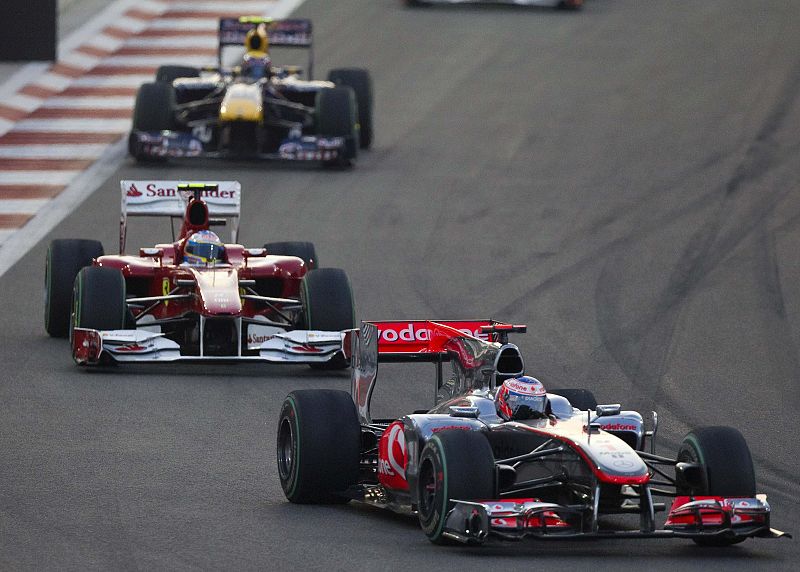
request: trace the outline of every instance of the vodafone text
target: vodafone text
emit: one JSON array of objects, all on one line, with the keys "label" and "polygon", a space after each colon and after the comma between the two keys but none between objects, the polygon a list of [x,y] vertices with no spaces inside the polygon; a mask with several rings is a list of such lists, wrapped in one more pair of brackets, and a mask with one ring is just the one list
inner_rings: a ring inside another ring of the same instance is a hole
[{"label": "vodafone text", "polygon": [[[379,330],[380,341],[389,343],[396,342],[423,342],[430,341],[431,330],[424,327],[419,327],[412,323],[408,323],[401,329],[389,328],[385,327]],[[488,335],[481,332],[479,328],[472,330],[466,328],[458,330],[465,334],[484,340],[488,340]]]}]

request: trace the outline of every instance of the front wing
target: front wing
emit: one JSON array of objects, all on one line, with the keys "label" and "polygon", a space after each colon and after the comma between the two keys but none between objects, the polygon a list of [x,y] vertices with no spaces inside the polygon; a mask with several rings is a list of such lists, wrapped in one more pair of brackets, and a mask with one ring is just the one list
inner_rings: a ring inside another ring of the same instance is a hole
[{"label": "front wing", "polygon": [[757,498],[677,497],[673,504],[664,528],[657,530],[602,531],[585,529],[584,507],[559,505],[533,499],[507,499],[476,502],[452,500],[453,506],[446,517],[443,534],[450,539],[469,544],[481,544],[491,536],[507,540],[520,540],[526,537],[549,538],[603,537],[608,538],[738,538],[759,537],[774,538],[792,536],[769,527],[770,508],[762,494]]},{"label": "front wing", "polygon": [[[189,133],[177,131],[148,132],[135,130],[131,132],[129,142],[131,154],[137,157],[170,158],[200,157],[207,158],[241,158],[238,155],[224,151],[207,149],[205,144],[201,140]],[[251,157],[257,159],[295,161],[334,161],[346,154],[346,143],[344,137],[326,137],[305,135],[305,136],[285,138],[280,144],[276,152],[270,153],[254,152]]]},{"label": "front wing", "polygon": [[74,328],[72,334],[72,353],[74,361],[79,365],[95,365],[109,361],[123,363],[147,363],[213,361],[249,361],[290,364],[302,364],[325,363],[345,355],[347,332],[306,330],[296,330],[274,334],[260,344],[257,355],[220,356],[182,355],[180,345],[162,334],[143,330],[120,330],[102,331],[84,328]]}]

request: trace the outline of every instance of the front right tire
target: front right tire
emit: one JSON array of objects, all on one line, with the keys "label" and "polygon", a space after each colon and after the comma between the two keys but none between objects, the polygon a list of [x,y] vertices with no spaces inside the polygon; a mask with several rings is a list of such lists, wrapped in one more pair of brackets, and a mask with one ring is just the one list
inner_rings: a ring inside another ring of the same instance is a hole
[{"label": "front right tire", "polygon": [[73,298],[72,323],[73,327],[88,328],[98,330],[115,330],[124,329],[128,313],[126,298],[126,287],[124,278],[119,269],[106,267],[91,266],[82,269],[78,274],[75,280]]},{"label": "front right tire", "polygon": [[[755,473],[750,450],[742,434],[735,428],[724,426],[711,426],[694,429],[684,439],[678,453],[678,462],[698,463],[702,468],[703,481],[699,489],[689,490],[678,490],[679,495],[711,496],[752,498],[756,495]],[[707,537],[692,538],[697,544],[705,546],[725,546],[742,542],[745,538]]]}]

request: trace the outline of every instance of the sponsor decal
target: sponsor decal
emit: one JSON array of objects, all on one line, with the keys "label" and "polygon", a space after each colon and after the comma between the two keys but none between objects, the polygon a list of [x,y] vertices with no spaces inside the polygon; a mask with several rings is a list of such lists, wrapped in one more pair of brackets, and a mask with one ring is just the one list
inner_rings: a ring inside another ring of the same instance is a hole
[{"label": "sponsor decal", "polygon": [[455,425],[448,425],[446,426],[436,427],[431,429],[432,433],[436,433],[447,430],[459,430],[470,431],[471,429],[470,427]]},{"label": "sponsor decal", "polygon": [[317,347],[305,344],[300,345],[295,345],[290,348],[291,351],[309,353],[320,353],[324,351]]},{"label": "sponsor decal", "polygon": [[408,486],[405,469],[407,456],[407,449],[403,424],[398,421],[394,421],[382,436],[379,444],[378,475],[379,481],[388,488],[408,490]]},{"label": "sponsor decal", "polygon": [[133,353],[147,351],[148,348],[140,345],[136,343],[113,347],[112,346],[111,351],[121,353]]},{"label": "sponsor decal", "polygon": [[[185,195],[179,192],[176,187],[160,187],[156,182],[146,184],[144,190],[140,190],[135,184],[131,183],[126,192],[126,197],[137,198],[141,197],[156,198],[173,198]],[[202,191],[202,198],[208,198],[234,199],[236,196],[236,190],[220,189],[206,189]]]},{"label": "sponsor decal", "polygon": [[126,195],[129,197],[138,197],[142,196],[142,192],[140,192],[137,188],[135,184],[131,184],[127,191]]},{"label": "sponsor decal", "polygon": [[638,430],[638,426],[631,424],[620,423],[616,422],[618,423],[614,423],[603,425],[601,423],[601,429],[608,431],[634,431]]},{"label": "sponsor decal", "polygon": [[[426,327],[417,325],[409,322],[403,327],[399,329],[385,326],[379,329],[379,337],[381,342],[426,342],[431,340],[431,330]],[[482,333],[479,327],[474,330],[467,328],[456,328],[463,333],[484,340],[488,340],[488,334]]]}]

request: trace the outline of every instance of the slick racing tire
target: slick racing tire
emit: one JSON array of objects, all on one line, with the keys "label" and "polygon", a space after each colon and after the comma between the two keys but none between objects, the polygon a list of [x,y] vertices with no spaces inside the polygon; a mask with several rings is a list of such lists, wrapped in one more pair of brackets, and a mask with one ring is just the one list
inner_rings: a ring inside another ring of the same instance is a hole
[{"label": "slick racing tire", "polygon": [[[174,129],[175,92],[171,84],[160,82],[158,83],[146,83],[140,86],[135,101],[132,124],[133,131],[154,132]],[[135,136],[132,132],[129,138],[129,154],[141,162],[150,162],[164,160],[158,157],[151,157],[142,153]]]},{"label": "slick racing tire", "polygon": [[98,241],[78,239],[56,239],[50,243],[47,253],[45,275],[45,329],[51,337],[67,337],[70,329],[70,318],[73,288],[76,276],[81,269],[91,264],[93,259],[102,256],[104,252],[102,244]]},{"label": "slick racing tire", "polygon": [[443,535],[446,518],[452,506],[450,499],[465,500],[470,501],[495,498],[496,494],[494,456],[487,438],[480,432],[452,429],[435,433],[426,444],[420,456],[417,481],[418,505],[418,516],[421,527],[429,539],[436,544],[445,544],[447,539]]},{"label": "slick racing tire", "polygon": [[[355,312],[352,291],[348,277],[343,270],[335,268],[318,268],[308,272],[304,277],[301,283],[300,294],[303,322],[300,326],[310,330],[339,331],[355,328]],[[310,365],[315,369],[343,369],[349,366],[349,362],[341,355],[328,362]]]},{"label": "slick racing tire", "polygon": [[322,389],[318,390],[302,390],[291,392],[283,402],[279,418],[277,440],[277,463],[280,482],[286,498],[292,503],[346,503],[350,499],[343,495],[347,489],[357,483],[359,474],[361,429],[354,403],[349,393],[343,391]]},{"label": "slick racing tire", "polygon": [[194,67],[175,65],[162,65],[157,70],[155,78],[156,82],[168,83],[171,84],[175,79],[182,78],[196,78],[200,76],[200,70]]},{"label": "slick racing tire", "polygon": [[128,312],[126,300],[126,287],[124,277],[118,269],[112,268],[91,266],[82,269],[78,274],[75,280],[73,298],[72,323],[74,327],[89,328],[99,330],[116,330],[125,328]]},{"label": "slick racing tire", "polygon": [[367,149],[371,147],[373,140],[373,90],[371,76],[367,70],[359,68],[339,68],[329,71],[328,79],[338,85],[351,87],[355,93],[358,113],[357,114],[359,130],[359,144],[361,149]]},{"label": "slick racing tire", "polygon": [[597,400],[591,391],[584,389],[551,389],[549,392],[566,398],[574,408],[584,411],[590,410],[593,411],[597,408]]},{"label": "slick racing tire", "polygon": [[314,244],[310,242],[274,242],[263,244],[266,250],[268,255],[292,256],[300,258],[304,261],[308,269],[314,269],[319,267],[319,263]]},{"label": "slick racing tire", "polygon": [[345,153],[334,161],[325,162],[325,166],[337,166],[344,167],[352,165],[357,156],[358,150],[358,128],[356,96],[354,91],[351,87],[344,86],[320,90],[316,95],[315,107],[317,134],[322,137],[343,137],[345,141]]},{"label": "slick racing tire", "polygon": [[[712,426],[694,429],[684,439],[678,453],[678,462],[699,463],[703,469],[703,483],[699,490],[678,490],[678,495],[686,495],[754,498],[756,493],[755,473],[749,448],[742,434],[735,428],[724,426]],[[705,546],[724,546],[741,542],[745,538],[733,538],[703,537],[693,539],[697,544]]]}]

